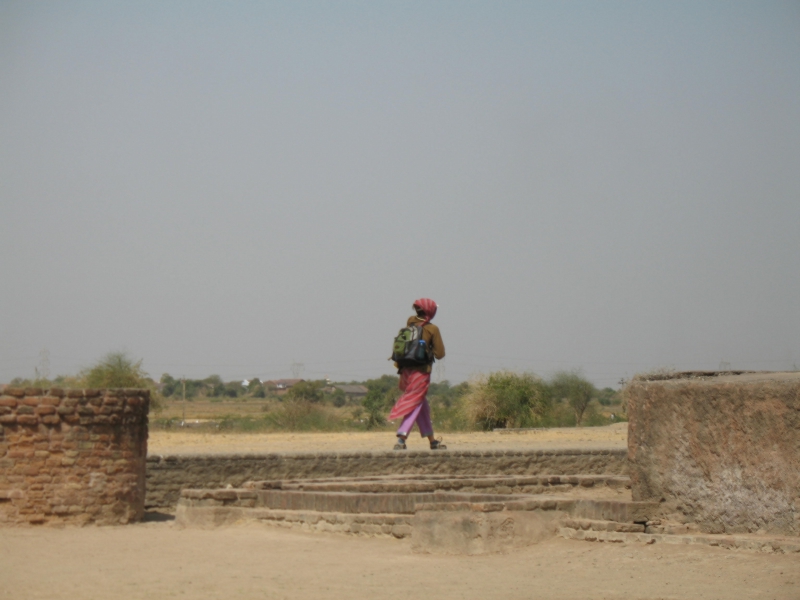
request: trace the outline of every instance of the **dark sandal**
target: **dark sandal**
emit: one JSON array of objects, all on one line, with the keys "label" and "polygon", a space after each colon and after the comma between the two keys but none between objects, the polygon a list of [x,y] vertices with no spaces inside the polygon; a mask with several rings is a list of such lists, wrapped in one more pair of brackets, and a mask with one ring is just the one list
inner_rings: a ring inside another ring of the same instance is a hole
[{"label": "dark sandal", "polygon": [[398,437],[397,443],[395,444],[393,449],[396,450],[406,450],[407,448],[405,441],[403,438]]},{"label": "dark sandal", "polygon": [[447,446],[443,444],[441,439],[437,440],[434,440],[430,442],[430,449],[433,450],[443,450],[447,449]]}]

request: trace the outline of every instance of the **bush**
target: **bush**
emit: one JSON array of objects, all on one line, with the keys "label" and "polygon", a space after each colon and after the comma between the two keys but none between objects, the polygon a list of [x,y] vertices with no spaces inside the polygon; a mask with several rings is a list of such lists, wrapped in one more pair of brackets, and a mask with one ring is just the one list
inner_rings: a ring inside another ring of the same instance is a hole
[{"label": "bush", "polygon": [[575,419],[576,425],[580,425],[592,399],[598,396],[598,392],[594,385],[583,377],[578,369],[573,371],[562,371],[555,374],[550,381],[553,397],[566,400],[572,408],[575,414]]},{"label": "bush", "polygon": [[313,403],[319,403],[323,398],[323,389],[324,382],[318,381],[300,381],[294,385],[287,391],[286,396],[287,400],[294,401],[301,401]]},{"label": "bush", "polygon": [[377,427],[383,427],[386,423],[386,418],[385,414],[388,408],[387,393],[383,393],[378,389],[370,389],[363,401],[362,405],[366,414],[365,424],[367,429],[373,429]]},{"label": "bush", "polygon": [[553,401],[551,409],[548,412],[541,420],[539,424],[543,427],[575,427],[576,423],[575,415],[574,411],[568,403],[561,401]]},{"label": "bush", "polygon": [[346,405],[347,401],[346,394],[342,390],[337,388],[331,395],[332,403],[335,407],[340,408]]},{"label": "bush", "polygon": [[118,352],[113,352],[108,354],[91,368],[83,371],[81,376],[86,387],[102,389],[115,388],[148,388],[152,386],[147,374],[141,368],[142,361],[135,362],[124,353]]},{"label": "bush", "polygon": [[463,431],[472,429],[464,404],[464,396],[469,390],[469,384],[465,382],[452,387],[447,380],[443,382],[431,384],[428,395],[434,427],[437,431]]},{"label": "bush", "polygon": [[496,428],[507,428],[528,427],[538,425],[547,413],[551,405],[549,390],[542,380],[530,373],[518,374],[506,371],[499,371],[480,378],[470,385],[470,390],[464,397],[468,417],[471,423],[483,430],[490,430]]},{"label": "bush", "polygon": [[269,412],[263,417],[263,423],[272,429],[295,431],[336,431],[344,428],[343,420],[319,404],[301,400],[287,400],[277,410]]},{"label": "bush", "polygon": [[151,392],[151,408],[155,411],[159,411],[162,405],[160,396],[157,392],[155,384],[141,368],[142,361],[135,362],[123,352],[111,352],[89,369],[86,369],[80,373],[80,382],[84,387],[101,389],[118,388],[137,388],[146,389]]}]

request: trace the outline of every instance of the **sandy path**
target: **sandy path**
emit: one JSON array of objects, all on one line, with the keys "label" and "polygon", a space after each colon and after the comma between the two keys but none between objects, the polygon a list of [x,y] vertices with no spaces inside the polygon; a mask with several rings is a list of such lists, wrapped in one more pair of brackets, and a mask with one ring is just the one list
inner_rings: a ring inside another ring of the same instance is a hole
[{"label": "sandy path", "polygon": [[177,529],[172,523],[146,523],[133,526],[55,530],[51,529],[3,530],[0,539],[0,598],[92,600],[185,598],[234,600],[264,598],[331,599],[357,599],[420,596],[447,599],[586,599],[631,600],[643,599],[796,600],[800,597],[800,558],[796,555],[767,555],[698,547],[598,544],[557,539],[507,555],[459,557],[412,554],[407,541],[285,531],[261,526],[237,527],[210,531]]},{"label": "sandy path", "polygon": [[[116,527],[0,529],[0,598],[61,600],[152,599],[173,598],[243,600],[268,598],[315,599],[365,599],[415,595],[445,599],[638,600],[677,599],[762,600],[797,600],[800,596],[800,556],[755,554],[698,546],[585,543],[558,539],[505,555],[467,557],[412,555],[409,541],[297,532],[253,525],[212,530],[179,529],[170,521]],[[379,450],[394,442],[390,433],[288,434],[235,435],[183,432],[152,432],[150,453],[340,451]],[[453,447],[475,449],[589,447],[625,448],[626,429],[623,424],[609,427],[539,431],[510,434],[489,433],[447,434],[446,439]],[[417,437],[411,447],[423,447]]]},{"label": "sandy path", "polygon": [[[395,439],[391,432],[296,433],[229,434],[225,433],[200,433],[189,430],[179,431],[162,431],[151,431],[148,443],[149,454],[227,453],[306,452],[378,451],[391,449]],[[445,433],[441,436],[450,449],[477,450],[536,448],[627,448],[627,423],[621,423],[612,426],[579,428],[558,428],[510,433],[489,432]],[[428,443],[413,432],[408,444],[410,449],[425,449]]]}]

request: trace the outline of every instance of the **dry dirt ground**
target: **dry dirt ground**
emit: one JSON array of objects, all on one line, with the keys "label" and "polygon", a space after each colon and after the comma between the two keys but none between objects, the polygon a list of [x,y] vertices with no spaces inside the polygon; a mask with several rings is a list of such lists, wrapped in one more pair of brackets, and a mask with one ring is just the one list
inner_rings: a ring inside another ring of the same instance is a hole
[{"label": "dry dirt ground", "polygon": [[[410,541],[303,532],[253,525],[208,530],[178,529],[171,520],[151,520],[137,525],[75,529],[0,529],[0,598],[61,600],[186,598],[191,599],[380,599],[416,596],[432,599],[651,600],[663,599],[800,600],[800,555],[761,554],[698,546],[587,543],[558,539],[503,555],[465,556],[413,555]],[[234,435],[155,432],[150,443],[151,453],[381,450],[392,440],[391,434],[298,434]],[[509,434],[445,434],[452,447],[481,449],[527,447],[624,447],[625,427],[616,427]],[[417,437],[412,447],[423,447]]]},{"label": "dry dirt ground", "polygon": [[[396,438],[392,432],[290,433],[266,433],[250,434],[197,432],[190,430],[152,430],[148,441],[149,455],[168,454],[218,453],[313,452],[378,451],[391,450]],[[510,432],[467,432],[438,434],[450,449],[467,450],[519,449],[524,448],[627,448],[627,422],[605,427],[559,428]],[[410,450],[421,450],[427,448],[427,441],[419,437],[415,430],[409,438],[408,445]]]},{"label": "dry dirt ground", "polygon": [[797,556],[756,554],[695,546],[625,545],[592,543],[557,539],[510,554],[464,557],[412,554],[409,541],[287,531],[256,525],[213,530],[179,530],[170,521],[119,527],[72,529],[19,529],[2,531],[0,539],[0,598],[56,600],[185,598],[190,599],[376,599],[418,597],[440,599],[642,600],[646,599],[793,600],[800,598],[800,560]]}]

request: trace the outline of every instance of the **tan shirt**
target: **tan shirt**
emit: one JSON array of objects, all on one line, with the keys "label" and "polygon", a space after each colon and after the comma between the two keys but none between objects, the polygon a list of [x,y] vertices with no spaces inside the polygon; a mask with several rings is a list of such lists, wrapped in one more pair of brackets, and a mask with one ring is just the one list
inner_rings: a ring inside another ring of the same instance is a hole
[{"label": "tan shirt", "polygon": [[[431,323],[427,323],[423,328],[423,339],[433,350],[434,357],[438,360],[445,357],[445,348],[439,328]],[[427,373],[432,372],[432,365],[421,365],[406,368]],[[408,318],[407,325],[409,326],[414,324],[419,325],[425,320],[417,316],[413,316]]]}]

